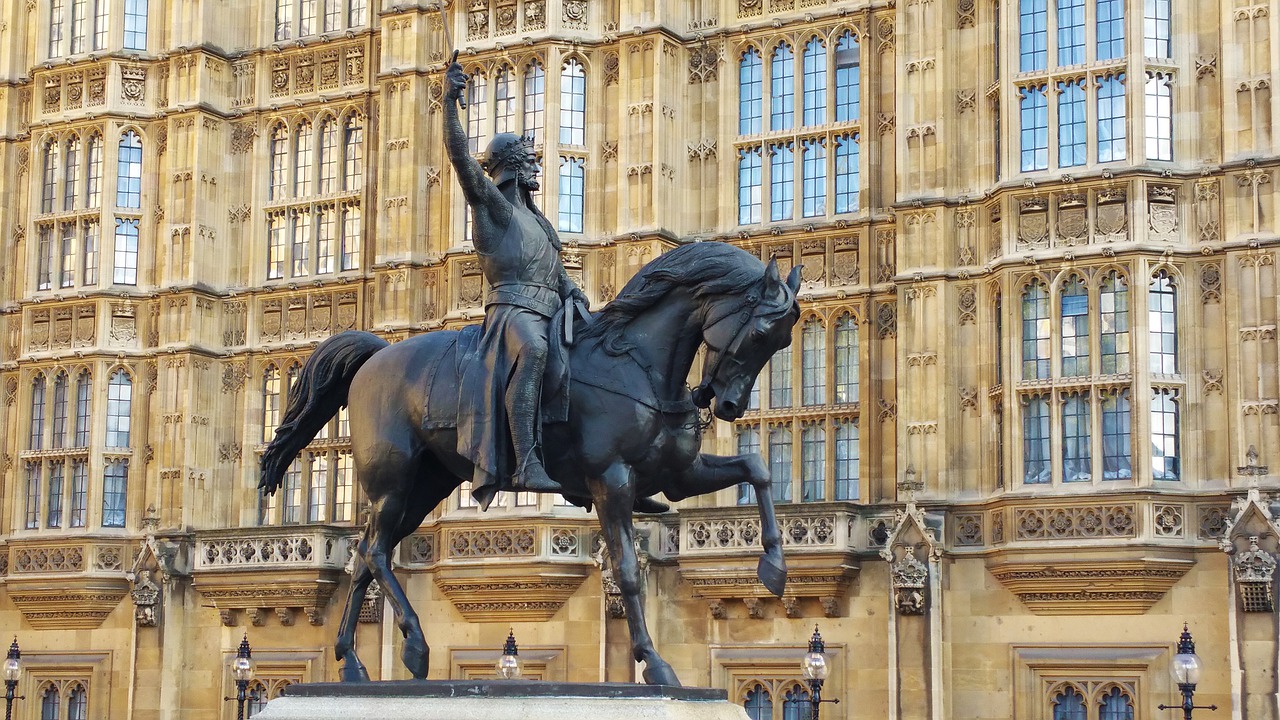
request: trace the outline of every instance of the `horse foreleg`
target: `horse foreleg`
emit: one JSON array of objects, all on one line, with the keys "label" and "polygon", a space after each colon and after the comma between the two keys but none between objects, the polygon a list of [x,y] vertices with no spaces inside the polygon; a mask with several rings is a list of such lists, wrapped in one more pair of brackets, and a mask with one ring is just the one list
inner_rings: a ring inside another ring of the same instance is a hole
[{"label": "horse foreleg", "polygon": [[632,468],[618,461],[612,465],[597,479],[592,479],[589,484],[597,509],[597,513],[610,555],[616,581],[621,592],[632,642],[633,658],[646,664],[643,676],[646,683],[679,686],[679,681],[670,665],[657,653],[646,625],[641,594],[641,580],[634,540],[632,513],[635,497]]},{"label": "horse foreleg", "polygon": [[355,633],[360,611],[368,589],[373,579],[373,574],[365,561],[366,542],[362,539],[354,557],[351,585],[334,649],[336,658],[343,662],[341,678],[344,682],[369,681],[368,673],[355,652]]},{"label": "horse foreleg", "polygon": [[429,649],[418,617],[391,567],[391,552],[398,539],[396,531],[402,521],[405,510],[403,501],[389,496],[381,499],[374,507],[368,551],[366,561],[397,616],[398,626],[405,639],[402,655],[402,660],[415,679],[425,679],[428,671]]},{"label": "horse foreleg", "polygon": [[746,482],[754,489],[761,520],[761,539],[763,554],[759,560],[757,574],[762,584],[776,596],[781,597],[785,589],[787,573],[782,547],[782,536],[776,518],[768,469],[759,455],[754,453],[734,456],[699,455],[691,466],[677,477],[672,487],[663,493],[673,500],[712,493]]}]

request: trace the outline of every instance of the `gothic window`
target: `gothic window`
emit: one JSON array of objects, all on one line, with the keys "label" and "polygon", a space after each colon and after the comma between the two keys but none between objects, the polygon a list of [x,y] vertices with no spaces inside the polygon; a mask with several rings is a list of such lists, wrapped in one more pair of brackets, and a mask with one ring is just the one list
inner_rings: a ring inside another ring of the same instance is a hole
[{"label": "gothic window", "polygon": [[41,462],[37,461],[27,462],[25,469],[26,491],[26,510],[25,529],[38,529],[40,525]]},{"label": "gothic window", "polygon": [[123,285],[137,285],[137,280],[139,229],[140,220],[136,219],[116,218],[116,226],[113,271],[113,283]]},{"label": "gothic window", "polygon": [[795,100],[794,55],[790,46],[785,42],[779,44],[772,53],[770,66],[771,84],[771,97],[770,131],[792,130],[795,123]]},{"label": "gothic window", "polygon": [[98,261],[98,249],[100,242],[100,225],[97,219],[87,219],[83,223],[82,260],[82,285],[93,285],[97,283]]},{"label": "gothic window", "polygon": [[769,363],[770,373],[770,407],[775,409],[792,407],[792,351],[789,346],[776,352]]},{"label": "gothic window", "polygon": [[269,143],[269,168],[268,201],[278,201],[284,199],[286,187],[286,167],[288,151],[287,138],[287,129],[282,125],[277,125],[272,130]]},{"label": "gothic window", "polygon": [[1045,84],[1020,88],[1021,128],[1021,168],[1023,172],[1048,169],[1048,124],[1046,90]]},{"label": "gothic window", "polygon": [[286,216],[284,212],[276,212],[268,215],[267,219],[268,225],[268,238],[267,279],[278,279],[284,277],[284,267]]},{"label": "gothic window", "polygon": [[334,272],[334,248],[337,228],[336,223],[337,208],[333,205],[327,205],[317,208],[317,273],[325,274]]},{"label": "gothic window", "polygon": [[1132,449],[1131,445],[1130,412],[1130,401],[1129,390],[1110,390],[1103,396],[1101,405],[1102,419],[1102,440],[1103,480],[1131,479],[1132,475],[1131,464]]},{"label": "gothic window", "polygon": [[61,696],[58,687],[51,683],[45,687],[41,695],[40,706],[41,720],[61,720],[60,709],[61,711]]},{"label": "gothic window", "polygon": [[509,66],[502,66],[495,75],[494,82],[494,99],[495,133],[513,133],[517,130],[515,122],[516,112],[516,99],[514,89],[513,72]]},{"label": "gothic window", "polygon": [[861,93],[860,62],[860,45],[858,40],[851,32],[846,31],[840,37],[835,46],[835,118],[837,122],[850,122],[860,119],[860,97]]},{"label": "gothic window", "polygon": [[53,266],[53,238],[54,228],[50,226],[44,226],[40,228],[36,247],[37,253],[37,290],[48,290],[52,288]]},{"label": "gothic window", "polygon": [[116,205],[121,208],[137,209],[141,208],[140,196],[142,172],[142,141],[136,132],[129,130],[122,135],[119,145],[119,156]]},{"label": "gothic window", "polygon": [[366,24],[367,6],[367,0],[349,0],[348,19],[348,25],[351,27],[359,27]]},{"label": "gothic window", "polygon": [[1125,73],[1107,75],[1097,79],[1097,112],[1098,162],[1105,163],[1125,160],[1127,156],[1126,140],[1127,136],[1125,101]]},{"label": "gothic window", "polygon": [[272,364],[265,372],[263,384],[263,435],[262,442],[268,443],[273,439],[276,428],[280,422],[281,400],[281,378],[279,369]]},{"label": "gothic window", "polygon": [[1149,58],[1168,59],[1172,57],[1170,37],[1171,0],[1144,0],[1144,56]]},{"label": "gothic window", "polygon": [[1173,375],[1178,373],[1176,288],[1168,273],[1160,270],[1153,278],[1149,287],[1148,335],[1150,367],[1151,373],[1157,375]]},{"label": "gothic window", "polygon": [[296,208],[290,212],[291,244],[291,269],[293,277],[301,277],[309,274],[312,221],[310,208]]},{"label": "gothic window", "polygon": [[43,449],[46,394],[46,378],[42,373],[33,378],[28,450],[38,451]]},{"label": "gothic window", "polygon": [[301,522],[303,505],[302,500],[303,491],[302,482],[302,463],[300,458],[295,458],[286,471],[283,478],[281,492],[283,499],[283,524],[296,524]]},{"label": "gothic window", "polygon": [[816,138],[802,142],[803,161],[802,168],[802,215],[807,218],[821,216],[826,214],[825,202],[826,198],[826,157],[825,138]]},{"label": "gothic window", "polygon": [[820,422],[805,425],[801,434],[802,477],[801,494],[801,502],[818,502],[826,499],[826,474],[825,470],[826,448],[825,428]]},{"label": "gothic window", "polygon": [[93,209],[99,208],[101,204],[101,188],[103,159],[102,148],[102,138],[97,133],[90,135],[87,146],[86,208]]},{"label": "gothic window", "polygon": [[52,436],[51,449],[62,449],[66,445],[67,433],[68,399],[68,375],[64,372],[59,372],[55,377],[53,395],[52,430]]},{"label": "gothic window", "polygon": [[1059,293],[1061,324],[1060,351],[1061,359],[1061,376],[1066,377],[1087,376],[1090,372],[1090,329],[1089,290],[1083,278],[1077,275],[1069,278]]},{"label": "gothic window", "polygon": [[77,459],[72,461],[71,485],[69,523],[70,527],[75,528],[85,527],[87,523],[87,497],[88,475],[88,461],[84,459]]},{"label": "gothic window", "polygon": [[65,12],[64,0],[51,0],[50,7],[49,37],[48,44],[48,57],[53,58],[61,57],[63,53],[62,45],[64,32]]},{"label": "gothic window", "polygon": [[559,141],[561,145],[585,146],[586,76],[583,66],[577,59],[572,58],[564,63],[561,73],[560,106],[560,122]]},{"label": "gothic window", "polygon": [[296,129],[294,140],[294,196],[300,198],[309,196],[312,192],[312,149],[313,131],[309,122],[301,122]]},{"label": "gothic window", "polygon": [[65,461],[58,460],[50,462],[50,468],[48,490],[48,500],[46,508],[46,528],[60,528],[62,524],[63,510],[63,489],[65,469]]},{"label": "gothic window", "polygon": [[124,29],[124,49],[144,51],[147,49],[147,28],[148,0],[125,0]]},{"label": "gothic window", "polygon": [[1084,697],[1076,689],[1068,687],[1054,697],[1053,702],[1053,720],[1087,720],[1087,712]]},{"label": "gothic window", "polygon": [[55,206],[59,157],[59,143],[55,140],[50,140],[44,145],[43,156],[42,191],[41,198],[41,212],[49,213],[54,211]]},{"label": "gothic window", "polygon": [[74,137],[66,141],[64,167],[63,203],[62,210],[67,211],[75,210],[78,197],[80,166],[80,141],[78,137]]},{"label": "gothic window", "polygon": [[1019,49],[1020,55],[1019,72],[1027,72],[1045,69],[1047,61],[1047,0],[1019,0]]},{"label": "gothic window", "polygon": [[860,437],[859,428],[855,421],[848,419],[834,421],[835,457],[835,500],[857,500],[860,496]]},{"label": "gothic window", "polygon": [[59,261],[58,284],[60,288],[72,287],[75,282],[76,263],[75,258],[75,249],[77,225],[71,222],[61,224],[61,237],[59,249]]},{"label": "gothic window", "polygon": [[1065,66],[1080,64],[1085,62],[1085,7],[1084,0],[1059,0],[1057,7],[1057,17],[1058,65]]},{"label": "gothic window", "polygon": [[1101,360],[1101,373],[1106,374],[1121,374],[1130,372],[1130,342],[1127,279],[1122,275],[1112,270],[1103,280],[1099,297],[1101,330],[1100,340]]},{"label": "gothic window", "polygon": [[339,30],[341,26],[341,0],[326,0],[324,4],[323,21],[323,32],[327,33]]},{"label": "gothic window", "polygon": [[841,404],[859,402],[859,341],[857,321],[851,314],[845,313],[837,321],[835,327],[835,402]]},{"label": "gothic window", "polygon": [[326,521],[328,506],[329,470],[328,459],[326,454],[308,453],[308,502],[307,521],[314,523]]},{"label": "gothic window", "polygon": [[536,144],[540,145],[543,139],[545,120],[545,72],[540,62],[534,59],[524,71],[524,85],[523,130],[524,134],[532,138]]},{"label": "gothic window", "polygon": [[361,209],[359,205],[348,204],[343,206],[342,215],[343,221],[341,243],[341,271],[359,269],[359,255],[362,242]]},{"label": "gothic window", "polygon": [[1152,392],[1152,400],[1150,416],[1152,464],[1153,479],[1159,481],[1180,481],[1179,394],[1177,390],[1168,388],[1154,388]]},{"label": "gothic window", "polygon": [[560,156],[559,181],[558,230],[563,232],[580,233],[584,232],[584,215],[585,159],[576,157]]},{"label": "gothic window", "polygon": [[794,683],[783,693],[783,720],[811,720],[810,715],[812,708],[809,690],[799,683]]},{"label": "gothic window", "polygon": [[1085,165],[1087,154],[1086,109],[1084,79],[1057,82],[1058,94],[1058,166],[1063,167]]},{"label": "gothic window", "polygon": [[68,696],[68,720],[87,720],[88,716],[87,709],[88,705],[87,690],[83,684],[76,684],[71,690]]},{"label": "gothic window", "polygon": [[827,72],[827,52],[825,43],[816,36],[807,43],[804,50],[803,69],[803,125],[814,126],[825,124],[826,120]]},{"label": "gothic window", "polygon": [[770,430],[769,437],[769,463],[771,486],[771,494],[776,502],[791,502],[792,456],[792,433],[789,427],[780,425]]},{"label": "gothic window", "polygon": [[1023,421],[1022,425],[1023,447],[1024,484],[1048,484],[1051,478],[1050,453],[1050,430],[1049,399],[1042,394],[1023,398]]},{"label": "gothic window", "polygon": [[264,710],[269,700],[267,688],[261,681],[253,681],[250,686],[248,696],[248,701],[246,705],[246,713],[247,717],[251,718]]},{"label": "gothic window", "polygon": [[356,115],[352,115],[346,120],[344,135],[344,190],[353,192],[362,190],[364,168],[363,153],[363,119]]},{"label": "gothic window", "polygon": [[802,345],[802,404],[806,406],[826,404],[826,329],[821,320],[815,317],[805,322],[801,333]]},{"label": "gothic window", "polygon": [[773,704],[771,695],[769,690],[761,684],[757,683],[747,691],[743,701],[743,705],[750,720],[773,720]]},{"label": "gothic window", "polygon": [[774,221],[791,219],[793,215],[794,193],[794,161],[791,141],[769,145],[770,163],[770,204],[771,208],[770,219]]},{"label": "gothic window", "polygon": [[349,522],[353,520],[354,501],[354,480],[352,456],[350,451],[337,452],[335,465],[334,502],[333,522],[338,523]]},{"label": "gothic window", "polygon": [[74,425],[73,447],[80,448],[88,447],[90,428],[92,383],[90,374],[86,371],[79,373],[76,384],[76,395]]},{"label": "gothic window", "polygon": [[299,25],[298,37],[304,37],[316,34],[317,0],[300,0]]},{"label": "gothic window", "polygon": [[1124,0],[1098,0],[1096,8],[1096,22],[1097,44],[1096,59],[1100,61],[1122,58],[1124,54]]},{"label": "gothic window", "polygon": [[1109,692],[1102,696],[1099,711],[1099,720],[1134,720],[1134,705],[1129,695],[1117,687],[1113,687]]},{"label": "gothic window", "polygon": [[[758,424],[748,426],[740,426],[737,431],[736,442],[737,455],[751,454],[759,454],[761,449],[760,430]],[[737,501],[739,505],[754,504],[756,500],[754,489],[750,484],[745,482],[738,485],[738,496]]]},{"label": "gothic window", "polygon": [[759,134],[762,130],[762,101],[763,65],[759,51],[752,47],[742,55],[739,65],[739,135]]},{"label": "gothic window", "polygon": [[860,135],[856,133],[835,136],[835,212],[839,214],[857,212],[860,206]]},{"label": "gothic window", "polygon": [[337,159],[338,155],[337,136],[337,121],[332,117],[328,117],[320,124],[319,141],[320,170],[318,194],[325,195],[333,193],[337,188]]},{"label": "gothic window", "polygon": [[1049,379],[1049,367],[1050,319],[1048,290],[1042,282],[1034,281],[1023,291],[1022,302],[1022,379]]},{"label": "gothic window", "polygon": [[107,47],[109,28],[109,22],[108,24],[110,0],[94,0],[95,11],[94,15],[93,42],[93,50],[103,50]]},{"label": "gothic window", "polygon": [[1048,692],[1049,717],[1053,720],[1135,720],[1135,702],[1127,682],[1122,686],[1115,683],[1084,679],[1056,683]]},{"label": "gothic window", "polygon": [[275,7],[275,28],[274,39],[277,41],[289,40],[292,36],[292,24],[293,6],[294,0],[276,0]]},{"label": "gothic window", "polygon": [[477,70],[471,74],[467,87],[467,127],[468,151],[473,155],[479,153],[485,135],[487,87],[487,78],[482,70]]},{"label": "gothic window", "polygon": [[103,527],[124,527],[129,463],[127,459],[115,458],[107,460],[105,466],[103,496],[103,514],[102,523]]},{"label": "gothic window", "polygon": [[1090,394],[1086,391],[1065,394],[1061,413],[1063,482],[1090,481],[1092,476],[1091,445]]},{"label": "gothic window", "polygon": [[1172,88],[1172,76],[1167,73],[1148,72],[1145,90],[1145,133],[1146,155],[1147,160],[1173,161],[1172,139],[1173,135]]},{"label": "gothic window", "polygon": [[106,420],[106,446],[110,448],[130,448],[132,389],[132,381],[126,372],[122,369],[116,371],[109,380]]}]

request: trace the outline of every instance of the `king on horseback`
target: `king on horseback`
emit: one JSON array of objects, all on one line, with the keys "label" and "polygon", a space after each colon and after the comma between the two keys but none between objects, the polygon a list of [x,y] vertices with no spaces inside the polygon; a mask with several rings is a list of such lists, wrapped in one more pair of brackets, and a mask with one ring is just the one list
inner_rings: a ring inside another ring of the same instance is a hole
[{"label": "king on horseback", "polygon": [[458,101],[467,88],[468,77],[457,61],[447,69],[444,120],[444,144],[472,214],[472,234],[479,264],[489,288],[485,301],[485,320],[476,358],[462,378],[462,394],[475,400],[458,408],[458,452],[474,463],[473,492],[482,507],[487,507],[497,492],[506,489],[559,493],[563,488],[546,473],[540,453],[540,401],[550,342],[550,318],[563,307],[572,314],[572,304],[589,307],[589,300],[566,273],[560,258],[561,243],[555,229],[532,200],[531,193],[539,190],[539,164],[532,140],[508,133],[497,134],[489,144],[483,168],[468,152],[468,139],[458,115]]}]

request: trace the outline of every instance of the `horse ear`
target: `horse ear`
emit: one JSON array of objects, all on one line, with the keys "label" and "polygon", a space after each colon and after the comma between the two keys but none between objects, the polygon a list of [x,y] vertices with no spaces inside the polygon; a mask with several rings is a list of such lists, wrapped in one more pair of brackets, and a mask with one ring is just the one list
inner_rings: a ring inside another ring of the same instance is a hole
[{"label": "horse ear", "polygon": [[776,257],[771,257],[766,269],[766,280],[769,285],[775,285],[781,282],[780,275],[776,261]]},{"label": "horse ear", "polygon": [[798,264],[793,267],[787,279],[787,284],[793,295],[797,293],[800,287],[801,279],[801,270],[803,266]]}]

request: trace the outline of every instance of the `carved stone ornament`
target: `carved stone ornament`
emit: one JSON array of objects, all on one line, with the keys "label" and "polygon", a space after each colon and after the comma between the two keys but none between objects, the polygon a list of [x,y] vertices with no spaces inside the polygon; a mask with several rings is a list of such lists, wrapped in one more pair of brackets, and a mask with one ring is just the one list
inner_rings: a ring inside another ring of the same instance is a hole
[{"label": "carved stone ornament", "polygon": [[1259,547],[1259,536],[1249,536],[1249,548],[1243,552],[1238,553],[1232,562],[1234,577],[1242,604],[1242,609],[1246,612],[1273,612],[1275,608],[1274,581],[1277,562],[1274,556]]},{"label": "carved stone ornament", "polygon": [[157,606],[160,594],[160,588],[152,579],[152,574],[150,570],[142,570],[134,580],[130,594],[135,608],[135,622],[140,627],[155,627],[157,623]]},{"label": "carved stone ornament", "polygon": [[891,584],[895,608],[901,615],[922,615],[928,613],[930,596],[929,589],[931,568],[941,557],[941,549],[937,541],[936,531],[921,509],[912,500],[902,509],[895,511],[894,526],[880,552],[881,557],[890,563]]},{"label": "carved stone ornament", "polygon": [[900,559],[891,566],[891,580],[894,593],[894,602],[898,612],[904,615],[925,615],[929,572],[927,566],[909,553],[904,553]]},{"label": "carved stone ornament", "polygon": [[1275,612],[1276,559],[1280,552],[1280,522],[1274,511],[1280,507],[1280,497],[1264,498],[1256,485],[1249,489],[1246,496],[1234,501],[1219,544],[1221,549],[1231,556],[1232,578],[1243,612]]}]

